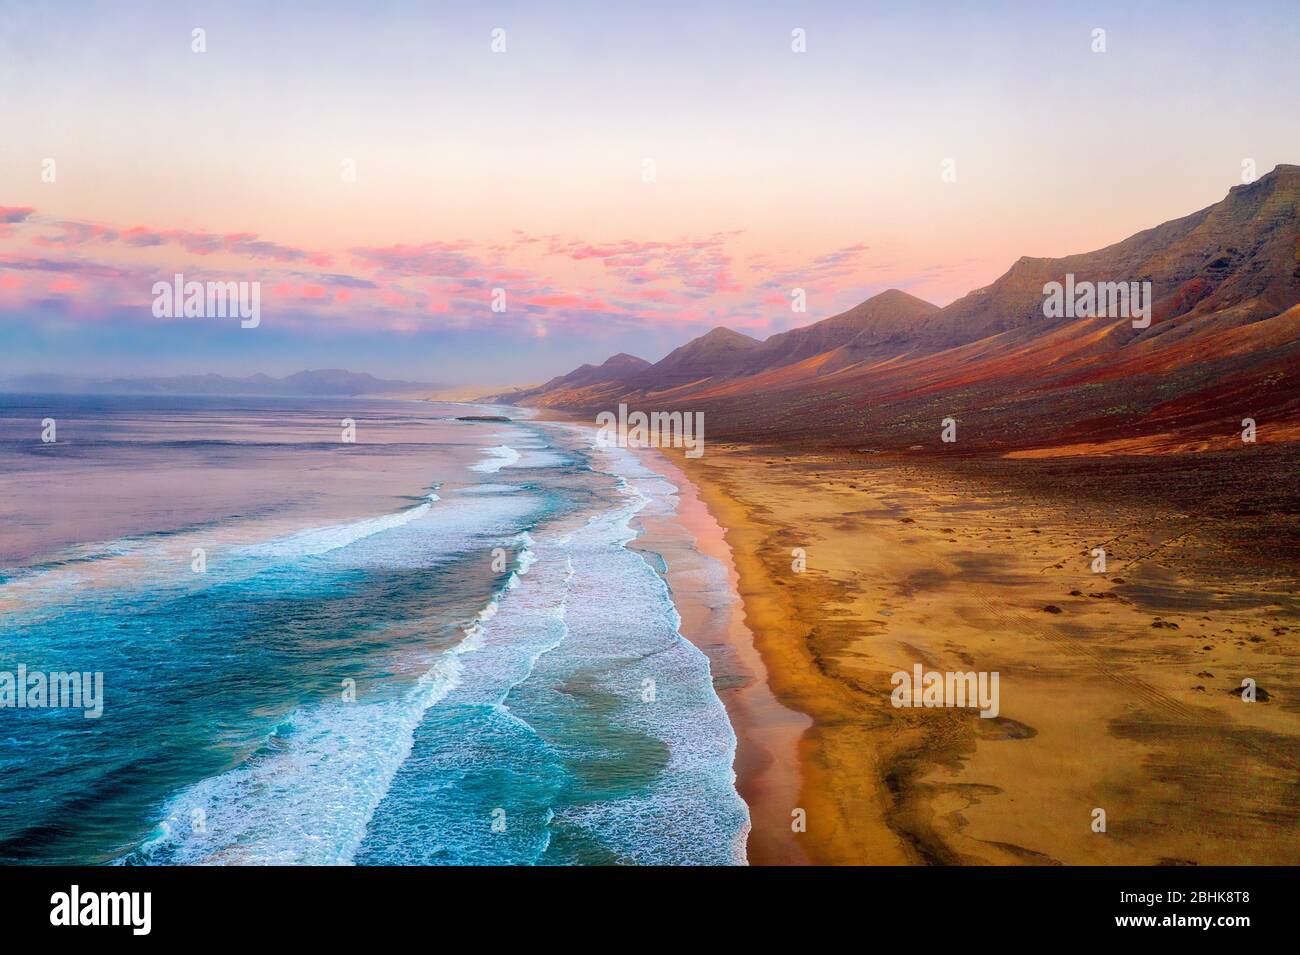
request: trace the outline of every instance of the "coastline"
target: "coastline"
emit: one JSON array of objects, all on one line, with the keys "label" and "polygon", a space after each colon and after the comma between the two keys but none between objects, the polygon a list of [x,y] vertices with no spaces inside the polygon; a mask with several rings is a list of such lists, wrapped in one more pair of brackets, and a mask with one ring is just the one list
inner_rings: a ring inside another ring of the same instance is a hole
[{"label": "coastline", "polygon": [[[676,513],[671,517],[641,515],[634,522],[643,535],[629,546],[659,554],[666,567],[666,579],[681,619],[681,634],[709,657],[715,690],[725,707],[736,737],[735,773],[737,790],[749,808],[751,824],[746,853],[751,865],[805,865],[810,861],[791,823],[801,787],[799,744],[811,720],[781,703],[771,689],[767,669],[746,623],[746,609],[739,590],[739,577],[725,531],[703,501],[699,489],[677,465],[661,454],[643,450],[636,452],[644,464],[678,487]],[[710,559],[727,574],[724,587],[704,564]]]},{"label": "coastline", "polygon": [[[712,516],[733,559],[737,592],[741,598],[751,645],[762,660],[767,689],[785,709],[802,717],[795,760],[784,771],[797,786],[793,801],[784,806],[780,824],[789,833],[792,807],[804,810],[806,831],[795,836],[801,857],[809,864],[906,864],[912,860],[885,820],[885,796],[875,790],[875,780],[884,775],[876,761],[876,742],[857,733],[827,733],[827,726],[848,727],[847,710],[854,704],[819,674],[819,666],[806,635],[807,607],[795,605],[778,569],[789,565],[790,546],[772,547],[771,529],[753,519],[763,508],[743,500],[726,478],[708,465],[717,458],[714,445],[705,457],[691,462],[678,450],[668,452],[695,489],[696,498]],[[743,722],[737,726],[738,736],[749,729]],[[775,806],[768,818],[777,825]]]},{"label": "coastline", "polygon": [[[641,460],[680,488],[677,517],[644,520],[639,547],[662,554],[685,636],[708,655],[736,737],[736,787],[750,808],[749,860],[754,864],[961,865],[1083,865],[1294,864],[1300,860],[1300,833],[1290,828],[1300,727],[1290,646],[1300,625],[1290,554],[1268,515],[1284,501],[1267,496],[1285,462],[1272,462],[1246,487],[1231,462],[1169,460],[1159,465],[1174,476],[1194,467],[1196,476],[1151,486],[1150,469],[1081,458],[1055,463],[886,456],[711,442],[698,460],[672,448],[638,450]],[[994,719],[963,708],[897,708],[891,705],[892,675],[919,665],[932,671],[1000,673],[1002,703]],[[727,569],[728,587],[702,587],[690,568],[694,553],[707,554]],[[1111,563],[1106,574],[1091,571],[1091,548],[1104,541]],[[1243,676],[1267,691],[1253,706],[1239,696]],[[1091,828],[1098,808],[1110,815],[1105,834]],[[791,832],[793,809],[805,812],[806,832]],[[806,551],[807,569],[794,572],[792,549]],[[591,424],[546,408],[541,418]],[[1208,517],[1197,501],[1209,493],[1217,502]]]},{"label": "coastline", "polygon": [[[632,449],[642,464],[677,487],[677,506],[672,517],[641,514],[631,522],[641,535],[627,546],[659,555],[666,569],[663,574],[680,617],[682,636],[708,656],[715,688],[727,712],[737,742],[733,766],[736,789],[749,808],[750,822],[746,853],[750,865],[806,865],[812,862],[801,835],[792,830],[792,810],[801,807],[803,736],[813,721],[785,704],[772,690],[770,675],[747,622],[748,607],[740,588],[740,576],[728,534],[702,489],[682,467],[671,449]],[[551,421],[595,427],[591,421],[548,408],[523,408],[531,413],[530,421]],[[726,574],[721,582],[705,566],[710,560]]]}]

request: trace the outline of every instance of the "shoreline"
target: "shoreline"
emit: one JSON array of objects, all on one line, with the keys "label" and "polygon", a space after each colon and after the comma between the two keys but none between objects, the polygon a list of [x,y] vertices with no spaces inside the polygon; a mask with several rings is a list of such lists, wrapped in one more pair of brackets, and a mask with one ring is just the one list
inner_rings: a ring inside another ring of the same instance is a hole
[{"label": "shoreline", "polygon": [[801,726],[795,760],[786,772],[798,785],[792,802],[785,808],[782,825],[789,832],[791,806],[804,810],[806,831],[797,836],[799,855],[811,865],[900,865],[921,861],[898,840],[887,819],[886,772],[875,739],[851,728],[846,736],[849,753],[844,752],[844,742],[828,736],[827,727],[843,728],[852,721],[847,711],[856,704],[821,674],[821,664],[808,638],[807,608],[796,606],[777,568],[791,569],[790,542],[774,549],[769,530],[753,519],[757,509],[709,470],[705,459],[690,461],[674,449],[671,459],[685,469],[700,501],[719,527],[734,561],[736,585],[750,629],[751,646],[763,661],[768,690],[782,707],[799,715]]},{"label": "shoreline", "polygon": [[[800,741],[812,720],[785,706],[771,690],[767,669],[746,622],[746,609],[739,590],[739,577],[725,531],[705,504],[695,483],[665,455],[636,451],[643,464],[677,486],[677,508],[672,516],[639,515],[634,521],[643,535],[629,545],[660,554],[667,569],[666,580],[681,620],[681,635],[709,657],[715,691],[726,709],[737,742],[733,766],[736,789],[749,808],[750,822],[746,853],[750,865],[805,865],[811,863],[791,825],[792,810],[798,806],[801,781]],[[700,557],[715,561],[727,575],[725,593],[710,580]]]},{"label": "shoreline", "polygon": [[[640,535],[627,546],[659,555],[666,569],[664,577],[681,620],[680,634],[708,657],[715,690],[726,711],[737,743],[733,763],[736,790],[749,808],[750,820],[745,856],[750,865],[809,865],[813,861],[792,825],[792,811],[802,806],[803,738],[813,720],[786,705],[773,691],[767,666],[747,622],[747,604],[740,590],[740,577],[726,527],[717,518],[702,489],[664,449],[632,449],[639,462],[677,487],[675,512],[671,516],[639,515],[631,523]],[[546,408],[524,408],[534,416],[524,420],[594,426],[593,422]],[[718,587],[701,558],[713,561],[726,575],[725,585]]]},{"label": "shoreline", "polygon": [[[747,855],[752,864],[887,865],[1166,865],[1293,864],[1300,859],[1300,832],[1291,827],[1299,727],[1291,653],[1300,615],[1288,549],[1270,535],[1287,495],[1270,491],[1277,466],[1248,484],[1200,459],[1161,462],[1172,476],[1194,467],[1196,476],[1150,486],[1150,469],[1075,459],[1044,467],[1017,461],[888,459],[844,452],[712,442],[703,458],[687,459],[679,448],[638,449],[639,460],[678,487],[677,515],[638,517],[639,548],[661,554],[684,636],[707,654],[736,739],[735,786],[752,814]],[[970,708],[898,708],[891,705],[892,675],[920,665],[931,671],[1001,673],[1001,711],[987,720]],[[726,569],[727,585],[701,586],[698,554]],[[1240,699],[1243,675],[1267,691],[1254,706]],[[1097,543],[1105,543],[1111,566],[1101,573],[1090,568]],[[539,408],[540,420],[592,423]],[[792,832],[792,810],[806,813],[806,831]],[[1090,826],[1099,807],[1109,816],[1109,830]],[[792,567],[792,549],[805,550],[807,568]],[[1216,500],[1208,516],[1195,503],[1209,492]]]}]

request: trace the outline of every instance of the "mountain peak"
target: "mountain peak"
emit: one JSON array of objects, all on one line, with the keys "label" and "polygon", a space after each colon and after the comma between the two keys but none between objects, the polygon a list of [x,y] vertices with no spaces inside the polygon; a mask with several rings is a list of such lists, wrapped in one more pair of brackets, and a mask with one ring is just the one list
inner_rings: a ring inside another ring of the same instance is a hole
[{"label": "mountain peak", "polygon": [[753,370],[771,369],[797,363],[819,355],[829,356],[820,363],[821,372],[828,372],[863,359],[868,351],[878,351],[882,343],[894,341],[908,334],[921,320],[938,311],[938,307],[900,289],[893,288],[882,291],[847,310],[817,322],[774,335],[764,342]]},{"label": "mountain peak", "polygon": [[717,326],[704,335],[697,338],[687,346],[707,342],[712,344],[759,345],[758,341],[752,337],[723,326]]},{"label": "mountain peak", "polygon": [[865,300],[863,304],[874,302],[882,305],[903,304],[917,304],[933,308],[938,308],[930,303],[901,289],[889,288]]},{"label": "mountain peak", "polygon": [[888,289],[867,299],[846,311],[803,329],[810,330],[822,326],[845,328],[853,327],[891,334],[905,328],[917,320],[940,309],[935,305],[899,289]]},{"label": "mountain peak", "polygon": [[760,341],[721,325],[674,350],[646,373],[653,373],[656,381],[669,385],[677,385],[709,378],[726,378],[745,370],[748,356],[755,350],[762,347]]},{"label": "mountain peak", "polygon": [[605,360],[599,367],[608,369],[623,368],[634,368],[649,367],[650,362],[636,356],[626,353],[619,353]]},{"label": "mountain peak", "polygon": [[1300,165],[1286,164],[1278,164],[1273,169],[1251,182],[1241,184],[1234,186],[1229,190],[1229,194],[1252,191],[1261,188],[1270,188],[1278,186],[1293,186],[1300,181]]}]

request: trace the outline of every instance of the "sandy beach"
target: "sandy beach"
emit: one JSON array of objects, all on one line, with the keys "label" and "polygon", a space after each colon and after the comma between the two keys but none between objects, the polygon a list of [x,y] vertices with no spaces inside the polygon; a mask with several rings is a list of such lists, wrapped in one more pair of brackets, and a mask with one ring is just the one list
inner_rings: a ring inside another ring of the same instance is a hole
[{"label": "sandy beach", "polygon": [[[702,502],[694,485],[678,467],[657,452],[640,452],[642,461],[679,488],[675,518],[645,517],[637,521],[644,534],[635,545],[663,556],[666,567],[666,578],[682,621],[682,634],[708,655],[715,685],[737,735],[736,775],[737,789],[750,808],[751,826],[747,854],[751,864],[800,865],[810,861],[802,841],[791,829],[791,811],[798,803],[801,776],[798,749],[803,732],[812,724],[810,718],[783,705],[771,690],[769,675],[746,621],[746,607],[738,598],[739,576],[723,529]],[[722,580],[709,572],[709,560],[726,573]]]},{"label": "sandy beach", "polygon": [[[1296,581],[1286,562],[1271,564],[1250,548],[1251,532],[1240,520],[1220,527],[1155,496],[1089,497],[1068,492],[1073,478],[1037,478],[1025,489],[980,473],[863,455],[787,453],[715,444],[697,461],[668,452],[692,482],[682,484],[682,520],[701,549],[734,567],[744,615],[694,606],[687,570],[669,570],[688,636],[708,651],[738,736],[738,786],[753,810],[751,861],[839,864],[1293,864],[1300,860],[1300,836],[1295,829],[1300,722],[1293,644],[1300,627]],[[942,671],[997,671],[1001,675],[1000,714],[984,720],[972,709],[893,707],[890,676],[918,665]],[[1093,573],[1094,546],[1109,552],[1106,573]],[[1247,677],[1262,690],[1253,704],[1240,698]],[[806,811],[807,832],[791,833],[791,813]],[[794,569],[796,547],[805,554],[806,570]],[[1094,831],[1098,809],[1105,811],[1105,832]],[[787,762],[797,737],[798,761]]]}]

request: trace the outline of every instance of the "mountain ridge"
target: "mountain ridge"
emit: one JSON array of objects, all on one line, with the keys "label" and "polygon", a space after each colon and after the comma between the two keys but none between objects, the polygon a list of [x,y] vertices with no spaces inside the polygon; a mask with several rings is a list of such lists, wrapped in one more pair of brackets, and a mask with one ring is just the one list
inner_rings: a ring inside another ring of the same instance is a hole
[{"label": "mountain ridge", "polygon": [[[1257,411],[1300,419],[1300,331],[1300,166],[1282,164],[1253,183],[1235,186],[1217,203],[1137,233],[1097,250],[1054,258],[1022,256],[999,278],[940,309],[899,289],[886,290],[841,313],[760,341],[721,326],[681,346],[659,362],[617,379],[589,381],[579,390],[535,390],[528,403],[575,412],[604,411],[618,403],[708,412],[714,434],[742,440],[770,440],[797,435],[824,443],[905,448],[936,437],[940,418],[962,415],[987,425],[968,434],[964,448],[1006,449],[1072,438],[1147,434],[1155,424],[1203,428],[1207,423],[1187,410],[1169,420],[1181,394],[1198,393],[1201,411],[1216,373],[1235,396],[1254,395]],[[1046,317],[1044,283],[1063,281],[1068,273],[1079,282],[1150,282],[1152,319],[1148,328],[1135,328],[1128,317]],[[1291,382],[1292,401],[1284,389],[1251,390],[1248,377],[1258,371],[1262,380]]]}]

